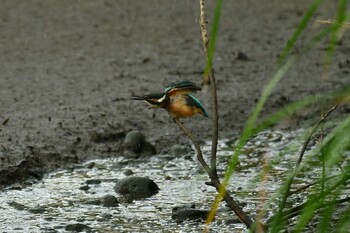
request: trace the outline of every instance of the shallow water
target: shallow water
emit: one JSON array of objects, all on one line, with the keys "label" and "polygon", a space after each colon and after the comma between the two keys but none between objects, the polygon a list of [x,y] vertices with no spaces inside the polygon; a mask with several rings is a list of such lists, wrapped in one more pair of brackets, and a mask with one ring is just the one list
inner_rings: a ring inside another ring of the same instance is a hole
[{"label": "shallow water", "polygon": [[[171,211],[174,206],[193,204],[199,209],[208,209],[216,194],[215,189],[204,184],[208,179],[196,159],[193,151],[189,155],[178,157],[167,155],[161,155],[145,160],[127,160],[121,157],[120,158],[90,161],[84,164],[71,169],[51,173],[41,181],[29,187],[18,190],[9,189],[0,193],[0,228],[2,232],[65,232],[65,228],[68,224],[81,223],[90,227],[96,232],[200,232],[203,228],[203,223],[192,221],[177,223],[171,219]],[[293,147],[291,143],[295,143],[295,152],[299,150],[300,142],[294,139],[302,132],[296,131],[287,133],[266,131],[258,135],[250,141],[240,157],[240,163],[228,189],[235,192],[234,198],[240,202],[245,202],[244,210],[254,217],[256,208],[272,195],[280,185],[282,175],[294,166],[298,154],[293,152]],[[156,182],[160,189],[159,193],[150,198],[129,203],[123,203],[116,207],[103,207],[99,205],[86,204],[86,201],[96,198],[100,198],[108,194],[118,196],[113,190],[116,180],[120,179],[125,177],[124,172],[130,169],[137,176],[147,176]],[[211,224],[211,232],[245,232],[245,226],[240,223],[232,223],[236,217],[222,202],[215,222]],[[281,160],[265,178],[267,182],[262,186],[256,186],[254,181],[261,170],[262,160]],[[219,143],[218,159],[220,168],[224,167],[232,153],[230,140],[224,140]],[[88,184],[89,188],[86,192],[79,188],[86,186],[86,181],[101,180],[101,184]],[[287,146],[291,154],[280,157],[280,151]],[[298,184],[302,185],[308,183],[308,178],[302,179],[298,178]],[[202,147],[205,155],[209,154],[210,146],[206,145]]]}]

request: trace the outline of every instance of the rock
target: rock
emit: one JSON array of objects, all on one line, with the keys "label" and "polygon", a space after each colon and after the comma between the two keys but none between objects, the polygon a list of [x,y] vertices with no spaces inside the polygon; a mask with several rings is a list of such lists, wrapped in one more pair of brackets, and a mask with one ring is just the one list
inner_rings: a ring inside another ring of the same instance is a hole
[{"label": "rock", "polygon": [[92,184],[100,184],[101,182],[101,180],[97,179],[89,179],[91,180],[87,180],[86,183],[87,185]]},{"label": "rock", "polygon": [[87,164],[86,163],[86,167],[90,169],[94,168],[96,164],[95,162],[91,162]]},{"label": "rock", "polygon": [[243,52],[239,51],[237,57],[236,58],[237,60],[248,61],[249,59],[247,55]]},{"label": "rock", "polygon": [[115,207],[119,205],[119,202],[115,196],[111,195],[107,195],[103,197],[102,200],[102,205],[105,207]]},{"label": "rock", "polygon": [[201,210],[195,209],[195,206],[193,205],[189,206],[185,206],[175,207],[172,209],[172,219],[177,221],[194,220],[205,220],[210,211],[206,210]]},{"label": "rock", "polygon": [[146,141],[143,147],[142,146],[142,150],[140,156],[141,157],[149,157],[156,154],[157,153],[155,148],[151,143],[147,142]]},{"label": "rock", "polygon": [[130,169],[125,170],[123,173],[125,176],[130,176],[134,174],[132,170]]},{"label": "rock", "polygon": [[90,189],[89,185],[84,185],[78,188],[81,189],[79,190],[88,191]]},{"label": "rock", "polygon": [[143,147],[145,143],[146,142],[145,137],[141,132],[137,131],[132,131],[128,133],[127,134],[124,140],[124,149],[127,150],[133,151],[133,152],[138,154],[141,153]]},{"label": "rock", "polygon": [[122,179],[116,183],[115,187],[114,188],[115,192],[124,196],[128,195],[130,200],[130,198],[134,200],[146,198],[158,193],[159,189],[159,188],[155,182],[148,178],[133,176],[135,177],[129,177]]},{"label": "rock", "polygon": [[127,132],[126,138],[125,136],[123,147],[124,145],[124,156],[127,157],[131,158],[148,157],[153,155],[156,154],[156,150],[154,146],[150,143],[146,141],[145,137],[141,132],[137,131],[132,131],[128,133]]},{"label": "rock", "polygon": [[70,224],[65,227],[66,232],[67,231],[80,232],[92,232],[92,229],[88,226],[84,224],[78,223],[74,224]]}]

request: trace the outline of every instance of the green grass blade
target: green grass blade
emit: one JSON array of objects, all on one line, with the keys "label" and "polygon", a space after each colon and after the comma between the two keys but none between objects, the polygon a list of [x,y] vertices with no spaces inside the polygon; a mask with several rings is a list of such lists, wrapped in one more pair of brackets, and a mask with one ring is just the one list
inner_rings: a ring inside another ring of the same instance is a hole
[{"label": "green grass blade", "polygon": [[286,117],[294,113],[303,108],[317,103],[319,104],[326,103],[327,101],[347,98],[350,97],[350,85],[340,90],[323,93],[321,93],[316,96],[307,96],[301,99],[291,103],[281,108],[275,112],[269,115],[261,122],[254,128],[254,134],[255,134],[272,126]]},{"label": "green grass blade", "polygon": [[320,223],[319,221],[317,232],[322,233],[326,233],[331,232],[330,227],[330,223],[332,220],[332,214],[335,212],[336,208],[336,202],[339,197],[340,193],[340,192],[339,188],[332,196],[332,204],[324,208],[320,214],[321,216]]},{"label": "green grass blade", "polygon": [[342,186],[346,184],[350,178],[350,166],[347,166],[342,172],[337,181],[331,180],[334,181],[330,184],[328,189],[327,189],[323,192],[319,192],[319,190],[315,189],[313,195],[309,195],[309,200],[301,215],[299,217],[298,221],[294,227],[293,233],[294,232],[302,232],[305,226],[309,223],[310,219],[314,216],[315,212],[316,208],[317,209],[324,204],[323,202],[327,196],[331,194],[339,188],[342,189],[341,185]]},{"label": "green grass blade", "polygon": [[323,150],[325,154],[326,164],[328,169],[329,169],[335,166],[338,162],[342,160],[342,154],[343,156],[345,150],[350,150],[350,139],[349,135],[350,129],[350,117],[347,117],[325,138],[323,145]]},{"label": "green grass blade", "polygon": [[219,24],[221,13],[222,6],[223,0],[217,0],[216,2],[216,6],[214,16],[212,28],[209,42],[208,49],[208,57],[206,66],[205,71],[205,75],[207,75],[211,72],[213,60],[215,50],[215,46],[218,32],[219,28]]},{"label": "green grass blade", "polygon": [[343,212],[342,216],[338,222],[337,223],[336,227],[336,231],[340,233],[347,233],[349,232],[350,224],[350,205],[348,205],[348,208]]},{"label": "green grass blade", "polygon": [[292,49],[296,41],[297,41],[301,34],[305,29],[321,3],[322,3],[322,0],[314,0],[311,4],[309,8],[306,12],[301,21],[288,41],[280,55],[280,57],[278,63],[279,64],[283,63],[291,49]]}]

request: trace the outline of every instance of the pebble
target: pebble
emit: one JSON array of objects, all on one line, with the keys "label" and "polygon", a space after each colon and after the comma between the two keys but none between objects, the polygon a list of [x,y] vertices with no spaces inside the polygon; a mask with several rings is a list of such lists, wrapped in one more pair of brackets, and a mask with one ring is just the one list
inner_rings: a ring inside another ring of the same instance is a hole
[{"label": "pebble", "polygon": [[129,177],[122,179],[115,184],[114,190],[119,194],[123,195],[123,196],[127,195],[134,200],[146,198],[158,193],[159,189],[159,188],[156,183],[152,180],[148,178],[143,177],[131,176],[133,177]]},{"label": "pebble", "polygon": [[123,145],[124,149],[124,153],[123,151],[124,156],[130,158],[149,157],[156,154],[157,153],[155,147],[150,143],[146,141],[145,137],[141,132],[137,131],[131,131],[126,134]]},{"label": "pebble", "polygon": [[102,200],[102,205],[105,207],[115,207],[119,205],[119,201],[118,200],[115,196],[111,195],[107,195],[103,197]]},{"label": "pebble", "polygon": [[185,206],[175,207],[172,209],[172,219],[177,221],[194,220],[204,220],[206,219],[209,212],[208,210],[203,210],[195,209],[195,206],[193,205],[187,206],[189,205]]},{"label": "pebble", "polygon": [[84,224],[78,223],[74,223],[76,224],[70,224],[65,227],[66,232],[67,231],[78,232],[92,232],[92,229],[88,226]]}]

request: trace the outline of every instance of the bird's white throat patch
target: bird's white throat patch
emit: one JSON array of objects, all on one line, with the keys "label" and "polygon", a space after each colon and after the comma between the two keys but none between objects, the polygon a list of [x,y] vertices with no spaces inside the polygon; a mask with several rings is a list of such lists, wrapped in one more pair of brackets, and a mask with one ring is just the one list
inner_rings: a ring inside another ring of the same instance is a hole
[{"label": "bird's white throat patch", "polygon": [[166,99],[166,94],[161,98],[156,101],[160,103],[163,101],[164,101],[165,97]]}]

